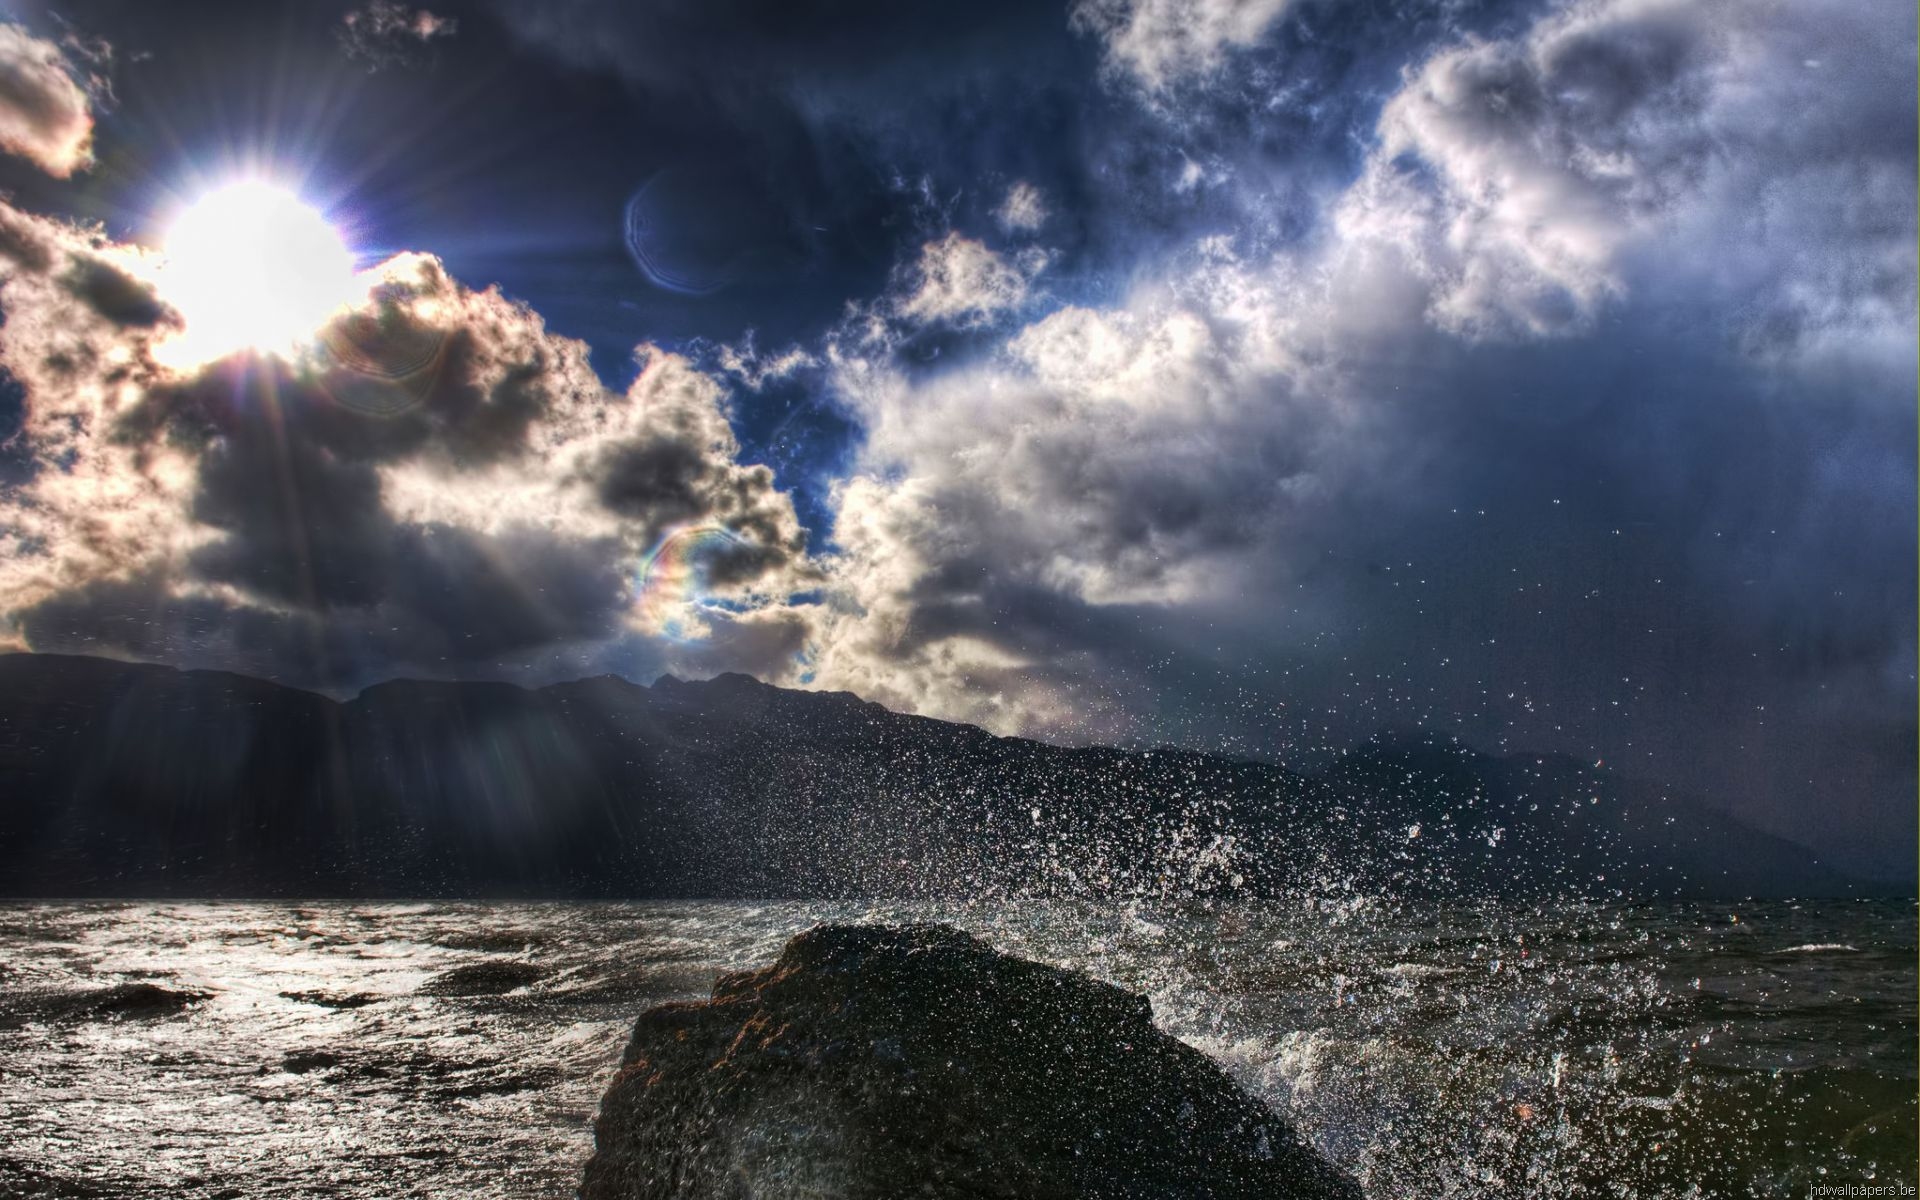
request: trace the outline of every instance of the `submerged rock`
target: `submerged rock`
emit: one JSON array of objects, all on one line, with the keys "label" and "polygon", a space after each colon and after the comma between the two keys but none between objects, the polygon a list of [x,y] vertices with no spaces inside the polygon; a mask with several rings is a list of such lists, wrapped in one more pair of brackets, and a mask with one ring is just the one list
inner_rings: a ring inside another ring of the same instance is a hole
[{"label": "submerged rock", "polygon": [[378,1002],[384,997],[371,993],[351,993],[339,994],[320,991],[284,991],[278,994],[284,998],[321,1007],[339,1010],[354,1009]]},{"label": "submerged rock", "polygon": [[317,1071],[325,1071],[339,1066],[343,1060],[339,1054],[323,1050],[290,1052],[284,1055],[280,1070],[286,1073],[299,1075]]},{"label": "submerged rock", "polygon": [[975,938],[946,926],[824,926],[795,937],[770,968],[720,978],[709,1002],[671,1004],[643,1013],[596,1122],[596,1152],[585,1168],[581,1200],[740,1197],[894,1200],[907,1197],[1336,1198],[1358,1200],[1359,1193],[1275,1114],[1239,1088],[1204,1055],[1153,1027],[1148,1000],[1077,974],[997,953]]},{"label": "submerged rock", "polygon": [[150,1018],[176,1014],[210,998],[210,993],[191,989],[166,987],[150,982],[135,982],[120,984],[74,997],[69,1009],[73,1015],[85,1018]]},{"label": "submerged rock", "polygon": [[82,990],[17,993],[0,998],[0,1028],[35,1022],[82,1022],[100,1020],[145,1020],[177,1015],[210,998],[210,993],[188,989],[177,989],[143,981]]},{"label": "submerged rock", "polygon": [[539,966],[519,961],[504,960],[474,963],[454,968],[429,979],[421,990],[423,994],[454,997],[502,995],[538,981],[545,973]]}]

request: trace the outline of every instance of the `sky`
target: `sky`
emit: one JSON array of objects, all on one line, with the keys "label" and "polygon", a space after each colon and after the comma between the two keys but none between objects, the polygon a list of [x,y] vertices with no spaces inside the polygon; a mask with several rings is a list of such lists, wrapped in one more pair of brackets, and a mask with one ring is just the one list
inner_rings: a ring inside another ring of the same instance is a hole
[{"label": "sky", "polygon": [[[1915,840],[1916,291],[1915,10],[1893,0],[1408,0],[1085,0],[932,5],[734,1],[21,3],[0,5],[0,645],[235,670],[341,694],[395,675],[520,680],[744,671],[783,685],[851,690],[895,708],[1068,742],[1171,743],[1308,764],[1381,731],[1448,731],[1490,750],[1573,753],[1705,799],[1864,872],[1912,876]],[[241,335],[314,277],[280,225],[242,246],[250,212],[195,207],[237,179],[265,180],[323,215],[362,272],[272,353]]]}]

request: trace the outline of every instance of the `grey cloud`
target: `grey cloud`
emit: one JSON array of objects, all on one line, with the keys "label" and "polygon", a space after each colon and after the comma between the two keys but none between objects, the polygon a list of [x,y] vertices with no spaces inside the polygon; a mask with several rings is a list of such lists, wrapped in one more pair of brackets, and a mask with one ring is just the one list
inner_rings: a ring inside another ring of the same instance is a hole
[{"label": "grey cloud", "polygon": [[115,325],[135,327],[153,327],[169,321],[171,313],[152,286],[135,278],[123,269],[98,259],[79,257],[74,260],[66,278],[67,286],[97,314]]},{"label": "grey cloud", "polygon": [[693,520],[706,507],[698,490],[708,472],[698,448],[683,442],[667,441],[651,444],[611,448],[600,471],[599,497],[610,510],[625,515],[641,515],[653,519],[659,529]]},{"label": "grey cloud", "polygon": [[28,159],[56,177],[64,178],[90,165],[93,122],[91,101],[76,70],[59,45],[34,37],[18,24],[0,24],[0,149]]},{"label": "grey cloud", "polygon": [[1075,27],[1100,39],[1109,65],[1149,92],[1162,92],[1215,70],[1228,52],[1256,44],[1286,13],[1293,0],[1077,0],[1070,16]]},{"label": "grey cloud", "polygon": [[[1451,43],[1407,69],[1355,179],[1299,248],[1241,258],[1216,238],[1150,270],[1118,304],[1049,312],[966,365],[930,374],[901,363],[902,340],[856,323],[824,355],[843,401],[869,431],[862,459],[836,496],[836,602],[813,663],[819,683],[998,728],[1076,738],[1171,737],[1234,748],[1320,748],[1397,724],[1450,725],[1486,742],[1604,754],[1788,828],[1807,795],[1812,746],[1887,786],[1884,731],[1912,728],[1913,115],[1884,110],[1911,91],[1910,14],[1602,2],[1555,10],[1504,39]],[[1804,60],[1832,61],[1842,45],[1882,47],[1831,83]],[[1902,135],[1839,136],[1874,120]]]},{"label": "grey cloud", "polygon": [[[357,562],[315,556],[307,561],[320,570],[372,566],[388,572],[371,587],[305,594],[288,604],[261,604],[265,590],[247,590],[255,602],[236,602],[231,592],[201,592],[166,574],[96,580],[56,594],[17,615],[26,642],[37,650],[109,654],[198,666],[213,666],[345,691],[402,672],[455,676],[480,671],[541,677],[549,673],[556,656],[585,656],[621,641],[620,615],[627,585],[614,546],[555,542],[516,531],[488,539],[454,527],[399,527],[385,531],[390,542],[382,556],[339,543]],[[267,568],[228,552],[233,565],[256,575]]]},{"label": "grey cloud", "polygon": [[[1441,327],[1468,337],[1522,337],[1582,330],[1622,295],[1635,256],[1657,252],[1661,271],[1694,260],[1704,273],[1725,269],[1718,257],[1760,242],[1768,253],[1743,256],[1777,272],[1769,282],[1782,299],[1741,316],[1764,339],[1811,322],[1838,303],[1857,307],[1868,292],[1911,296],[1912,270],[1886,268],[1872,290],[1819,265],[1864,275],[1865,258],[1891,248],[1868,227],[1913,190],[1899,152],[1836,155],[1836,146],[1858,142],[1854,132],[1903,121],[1883,108],[1912,72],[1892,55],[1858,55],[1863,39],[1900,40],[1912,31],[1911,15],[1878,20],[1851,5],[1579,4],[1551,12],[1518,37],[1465,40],[1410,68],[1379,119],[1377,144],[1337,215],[1343,237],[1403,253],[1430,289],[1429,314]],[[1869,218],[1834,197],[1864,195]],[[1821,64],[1852,63],[1844,79]],[[1898,237],[1911,223],[1897,221],[1886,232]]]},{"label": "grey cloud", "polygon": [[[0,359],[26,391],[22,442],[35,467],[0,507],[9,626],[25,644],[230,666],[296,682],[343,688],[398,671],[531,673],[620,654],[657,664],[723,657],[729,643],[774,675],[773,647],[793,652],[810,617],[786,598],[817,578],[790,502],[767,469],[739,463],[720,387],[679,358],[649,349],[631,391],[611,394],[590,370],[583,345],[548,334],[536,314],[493,293],[464,290],[430,258],[404,255],[383,266],[366,305],[335,322],[302,362],[244,355],[184,371],[159,366],[153,351],[175,332],[177,319],[143,282],[140,253],[10,209],[0,227],[12,232]],[[641,563],[668,531],[691,524],[730,531],[701,577],[730,607],[706,612],[699,594],[651,596],[649,604],[704,613],[679,644],[644,648],[657,633],[635,615]]]}]

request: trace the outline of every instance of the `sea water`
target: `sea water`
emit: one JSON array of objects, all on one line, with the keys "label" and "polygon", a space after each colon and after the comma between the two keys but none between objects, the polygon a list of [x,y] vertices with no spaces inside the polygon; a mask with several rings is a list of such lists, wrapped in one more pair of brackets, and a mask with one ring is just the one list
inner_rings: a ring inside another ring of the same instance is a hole
[{"label": "sea water", "polygon": [[1916,1182],[1916,910],[1911,900],[1695,905],[1570,904],[1419,909],[1355,897],[1302,899],[1163,906],[1034,902],[961,905],[662,903],[635,904],[71,903],[0,906],[0,1194],[124,1197],[569,1197],[592,1146],[591,1120],[638,1011],[659,1002],[703,997],[717,972],[767,963],[790,935],[823,921],[946,920],[1010,952],[1085,972],[1150,996],[1159,1026],[1199,1048],[1293,1123],[1374,1197],[1808,1197],[1852,1183],[1909,1188]]}]

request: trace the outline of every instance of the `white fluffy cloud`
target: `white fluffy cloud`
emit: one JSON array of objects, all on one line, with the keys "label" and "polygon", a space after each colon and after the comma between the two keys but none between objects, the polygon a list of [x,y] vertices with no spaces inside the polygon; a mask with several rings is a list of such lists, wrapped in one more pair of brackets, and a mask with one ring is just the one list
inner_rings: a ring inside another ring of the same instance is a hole
[{"label": "white fluffy cloud", "polygon": [[17,24],[0,24],[0,149],[31,160],[53,176],[65,178],[90,164],[93,123],[89,94],[78,80],[80,75],[57,44],[34,37]]},{"label": "white fluffy cloud", "polygon": [[977,240],[952,232],[925,244],[913,269],[913,290],[899,300],[897,310],[902,316],[925,323],[981,324],[1007,311],[1019,308],[1027,301],[1032,280],[1045,266],[1045,254],[1037,251],[1025,252],[1011,262]]},{"label": "white fluffy cloud", "polygon": [[1075,27],[1101,38],[1109,65],[1130,75],[1142,88],[1156,92],[1216,69],[1227,51],[1253,45],[1284,15],[1293,0],[1079,0],[1071,13]]},{"label": "white fluffy cloud", "polygon": [[815,678],[886,702],[1008,729],[1091,732],[1104,685],[1096,662],[1062,650],[1044,619],[1022,629],[1021,605],[1046,596],[1089,606],[1182,606],[1247,584],[1249,559],[1315,502],[1321,485],[1312,462],[1346,434],[1347,414],[1305,383],[1315,371],[1297,359],[1294,306],[1312,303],[1311,284],[1294,288],[1215,249],[1181,277],[1145,287],[1118,310],[1064,307],[1024,328],[985,362],[925,381],[889,361],[887,344],[867,338],[836,347],[828,360],[841,394],[869,430],[860,469],[836,494],[840,608],[815,647]]},{"label": "white fluffy cloud", "polygon": [[[1871,119],[1874,98],[1904,93],[1896,70],[1835,93],[1834,71],[1871,73],[1876,65],[1858,54],[1864,39],[1885,35],[1859,6],[1612,0],[1571,4],[1512,39],[1466,41],[1413,67],[1380,116],[1377,145],[1337,214],[1340,235],[1350,243],[1400,251],[1431,288],[1429,312],[1437,326],[1468,337],[1524,337],[1580,330],[1623,292],[1633,256],[1658,245],[1664,255],[1737,254],[1751,262],[1779,263],[1812,241],[1819,257],[1773,283],[1792,292],[1821,285],[1812,278],[1838,254],[1844,271],[1871,271],[1868,259],[1894,248],[1862,227],[1865,209],[1882,214],[1912,188],[1902,163],[1835,152],[1856,130],[1835,114]],[[1911,271],[1896,267],[1890,280],[1896,312],[1911,293]],[[1829,279],[1829,292],[1861,293],[1856,280]],[[1829,299],[1808,299],[1806,305],[1824,311]],[[1672,237],[1686,223],[1697,237]]]}]

